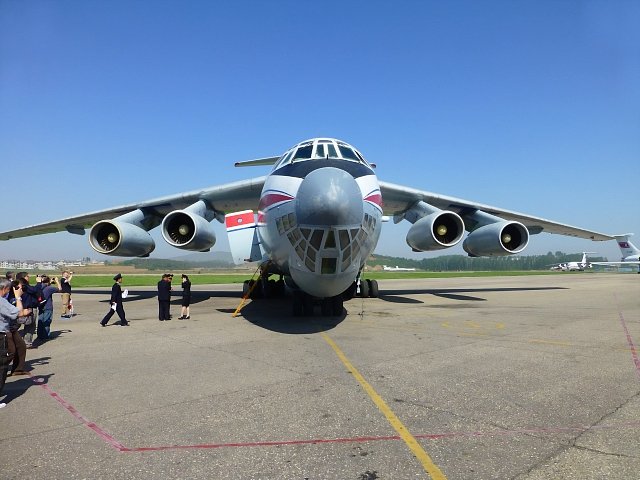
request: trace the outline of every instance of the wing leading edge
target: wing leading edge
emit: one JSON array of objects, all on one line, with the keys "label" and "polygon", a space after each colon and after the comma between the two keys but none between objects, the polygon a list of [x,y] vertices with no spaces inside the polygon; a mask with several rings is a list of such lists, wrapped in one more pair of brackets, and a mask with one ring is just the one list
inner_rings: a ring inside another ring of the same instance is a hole
[{"label": "wing leading edge", "polygon": [[384,215],[401,215],[409,209],[417,202],[422,201],[441,209],[455,212],[463,218],[467,224],[471,215],[478,211],[484,212],[506,220],[517,221],[525,225],[531,234],[544,232],[599,241],[611,240],[615,238],[610,235],[588,230],[517,212],[498,208],[453,197],[446,196],[380,181],[379,183],[383,200]]},{"label": "wing leading edge", "polygon": [[245,180],[168,196],[161,197],[147,201],[125,205],[103,210],[96,211],[53,221],[24,227],[0,233],[0,240],[4,240],[65,231],[76,234],[84,235],[85,229],[89,228],[98,221],[113,218],[139,209],[143,211],[146,216],[160,220],[171,211],[187,207],[200,200],[204,201],[214,210],[220,214],[220,219],[224,222],[224,213],[230,211],[253,209],[257,208],[261,191],[266,177],[260,177],[252,179]]}]

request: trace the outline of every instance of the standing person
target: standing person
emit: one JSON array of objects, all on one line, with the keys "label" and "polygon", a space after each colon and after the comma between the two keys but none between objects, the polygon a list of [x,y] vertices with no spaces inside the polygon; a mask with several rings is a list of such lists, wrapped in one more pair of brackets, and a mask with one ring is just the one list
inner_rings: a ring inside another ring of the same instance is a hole
[{"label": "standing person", "polygon": [[41,276],[43,303],[42,314],[39,316],[37,326],[37,340],[44,342],[50,338],[50,328],[54,308],[53,305],[53,294],[61,291],[61,285],[59,279],[56,277],[53,278],[57,286],[52,286],[50,277],[46,276]]},{"label": "standing person", "polygon": [[28,272],[23,271],[16,273],[16,280],[22,284],[22,304],[24,309],[31,309],[32,315],[23,318],[19,323],[23,325],[22,334],[27,349],[36,348],[33,344],[33,338],[36,331],[36,325],[38,313],[39,302],[39,298],[41,294],[41,277],[37,276],[37,282],[36,286],[29,285],[30,275]]},{"label": "standing person", "polygon": [[60,282],[61,286],[62,298],[62,311],[61,318],[71,318],[70,304],[71,300],[71,280],[73,276],[73,272],[68,271],[64,270],[62,274],[62,278]]},{"label": "standing person", "polygon": [[162,279],[157,283],[158,294],[159,316],[159,321],[166,321],[170,320],[170,306],[171,292],[170,275],[166,273],[162,275]]},{"label": "standing person", "polygon": [[191,298],[191,283],[188,276],[186,274],[182,274],[182,290],[183,288],[182,300],[181,315],[178,319],[189,319],[190,317],[189,310]]},{"label": "standing person", "polygon": [[112,287],[109,312],[105,316],[100,323],[102,327],[106,327],[108,322],[115,312],[117,313],[120,319],[120,326],[129,326],[129,323],[126,318],[122,303],[123,295],[121,287],[122,279],[122,274],[118,274],[113,277],[115,282]]},{"label": "standing person", "polygon": [[[29,310],[24,308],[22,304],[22,285],[16,281],[9,281],[7,278],[0,281],[0,317],[2,324],[2,329],[5,330],[5,338],[7,342],[8,355],[7,362],[12,362],[12,373],[9,375],[25,375],[26,347],[25,343],[18,331],[19,326],[18,321],[18,316],[23,316],[28,314]],[[11,294],[15,304],[10,303],[7,299]]]},{"label": "standing person", "polygon": [[0,281],[0,393],[1,393],[8,373],[9,365],[13,358],[9,345],[9,337],[11,336],[10,327],[11,322],[16,318],[19,311],[18,308],[11,304],[6,298],[9,294],[12,284],[8,275]]}]

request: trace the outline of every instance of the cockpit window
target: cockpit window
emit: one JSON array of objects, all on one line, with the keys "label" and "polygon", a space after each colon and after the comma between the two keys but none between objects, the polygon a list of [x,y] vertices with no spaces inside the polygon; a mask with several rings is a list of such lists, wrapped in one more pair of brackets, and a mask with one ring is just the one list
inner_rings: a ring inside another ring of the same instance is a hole
[{"label": "cockpit window", "polygon": [[312,155],[313,144],[307,144],[299,147],[294,156],[293,161],[306,159],[310,159]]},{"label": "cockpit window", "polygon": [[328,157],[333,158],[337,158],[338,156],[336,149],[334,145],[335,144],[329,143],[331,144],[327,144],[328,152]]},{"label": "cockpit window", "polygon": [[294,150],[290,150],[284,154],[276,163],[273,168],[273,170],[277,169],[289,163],[292,156]]},{"label": "cockpit window", "polygon": [[293,162],[315,159],[331,159],[346,160],[353,161],[371,167],[361,154],[356,149],[341,141],[329,138],[319,138],[303,142],[286,152],[274,165],[273,170],[279,169]]},{"label": "cockpit window", "polygon": [[356,155],[354,151],[348,146],[344,144],[339,144],[340,151],[342,155],[343,158],[356,161],[361,163],[361,161]]}]

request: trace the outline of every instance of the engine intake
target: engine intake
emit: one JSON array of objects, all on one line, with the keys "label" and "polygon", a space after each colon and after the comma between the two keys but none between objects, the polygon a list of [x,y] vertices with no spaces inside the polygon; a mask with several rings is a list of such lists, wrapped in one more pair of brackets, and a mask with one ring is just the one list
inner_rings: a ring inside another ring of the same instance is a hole
[{"label": "engine intake", "polygon": [[133,224],[117,220],[104,220],[96,223],[91,229],[89,235],[89,241],[90,245],[96,252],[107,255],[124,256],[146,256],[155,249],[155,242],[148,232],[142,228]]},{"label": "engine intake", "polygon": [[469,234],[463,243],[463,249],[471,256],[503,256],[516,254],[524,250],[528,243],[529,239],[529,233],[527,229],[523,224],[514,221],[512,222],[498,222],[486,225],[478,228]]},{"label": "engine intake", "polygon": [[461,239],[464,232],[464,223],[460,216],[453,212],[445,211],[436,212],[418,219],[409,230],[406,239],[407,244],[415,251],[430,251],[448,248],[457,244]]},{"label": "engine intake", "polygon": [[166,242],[172,246],[178,248],[191,251],[207,251],[215,244],[216,240],[215,232],[209,222],[201,216],[187,210],[178,210],[170,213],[165,217],[162,223],[162,234]]}]

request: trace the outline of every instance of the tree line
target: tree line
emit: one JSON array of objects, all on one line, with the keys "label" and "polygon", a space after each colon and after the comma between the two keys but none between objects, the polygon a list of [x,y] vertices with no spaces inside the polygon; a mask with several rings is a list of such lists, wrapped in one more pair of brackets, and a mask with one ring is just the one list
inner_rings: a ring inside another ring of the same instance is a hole
[{"label": "tree line", "polygon": [[[470,257],[463,255],[448,255],[418,260],[396,257],[376,255],[366,263],[370,267],[386,265],[407,268],[414,268],[427,271],[510,271],[533,270],[549,270],[553,265],[575,261],[581,261],[582,253],[567,254],[558,250],[554,253],[550,251],[545,255],[510,256],[500,257]],[[603,261],[601,257],[592,257],[591,261]]]}]

